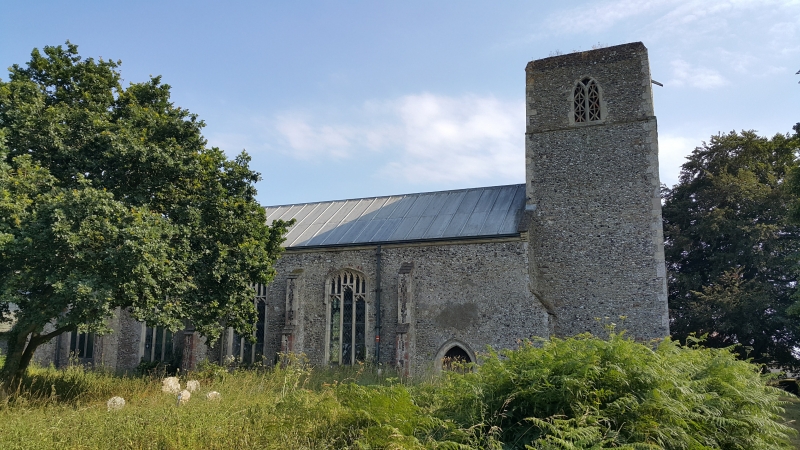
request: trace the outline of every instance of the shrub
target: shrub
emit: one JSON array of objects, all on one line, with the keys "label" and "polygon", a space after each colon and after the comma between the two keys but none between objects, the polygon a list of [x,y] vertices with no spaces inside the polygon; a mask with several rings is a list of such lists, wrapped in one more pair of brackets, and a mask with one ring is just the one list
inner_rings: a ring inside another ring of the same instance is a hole
[{"label": "shrub", "polygon": [[584,334],[573,338],[522,343],[518,349],[498,352],[491,351],[474,373],[449,373],[438,392],[425,397],[439,417],[452,420],[464,429],[474,430],[472,438],[486,443],[501,442],[508,448],[609,448],[614,447],[684,449],[790,449],[787,434],[792,432],[781,420],[780,391],[766,385],[758,366],[736,359],[731,349],[706,349],[696,345],[688,348],[668,339],[650,346],[635,342],[622,334],[612,333],[607,341]]}]

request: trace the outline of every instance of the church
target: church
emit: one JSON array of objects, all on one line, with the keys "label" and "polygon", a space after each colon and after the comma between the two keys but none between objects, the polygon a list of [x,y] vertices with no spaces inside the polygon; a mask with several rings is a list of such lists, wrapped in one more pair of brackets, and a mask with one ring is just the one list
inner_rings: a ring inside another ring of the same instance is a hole
[{"label": "church", "polygon": [[276,264],[277,276],[270,285],[255,287],[258,316],[255,344],[230,330],[211,348],[191,329],[175,333],[136,322],[122,310],[111,325],[115,332],[101,337],[75,333],[57,338],[36,352],[38,361],[63,364],[71,353],[88,362],[122,371],[134,369],[141,362],[181,359],[183,367],[190,368],[203,359],[273,364],[280,352],[303,353],[314,365],[350,365],[369,362],[396,368],[404,377],[438,371],[451,359],[479,362],[479,354],[489,346],[496,349],[515,348],[522,339],[602,332],[609,320],[638,340],[666,337],[669,331],[659,180],[657,125],[654,113],[647,48],[639,42],[534,60],[525,67],[526,119],[524,184],[266,207],[267,221],[296,219],[284,242],[285,252]]}]

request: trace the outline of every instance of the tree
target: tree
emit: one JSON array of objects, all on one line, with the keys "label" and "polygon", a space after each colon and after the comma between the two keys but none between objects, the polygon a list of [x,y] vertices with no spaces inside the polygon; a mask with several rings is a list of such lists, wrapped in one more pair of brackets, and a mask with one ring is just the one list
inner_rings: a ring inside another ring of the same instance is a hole
[{"label": "tree", "polygon": [[695,149],[682,168],[679,182],[674,188],[665,190],[663,210],[666,260],[669,273],[669,302],[672,336],[684,341],[691,333],[708,336],[705,344],[716,347],[736,345],[741,355],[751,357],[758,362],[779,366],[800,367],[800,359],[796,347],[800,341],[800,322],[793,312],[797,287],[797,265],[800,246],[800,228],[789,220],[789,207],[797,197],[787,188],[786,177],[797,164],[798,137],[779,134],[770,139],[758,136],[752,131],[715,135],[710,141]]},{"label": "tree", "polygon": [[[791,170],[787,178],[788,180],[788,187],[794,198],[791,206],[790,215],[792,222],[796,224],[800,224],[800,165]],[[800,142],[800,123],[796,123],[793,127],[795,133],[794,136],[795,141]]]},{"label": "tree", "polygon": [[274,275],[273,265],[289,223],[277,221],[268,227],[263,209],[256,201],[254,184],[261,176],[249,169],[249,156],[244,152],[230,161],[219,148],[208,148],[200,130],[205,125],[195,115],[170,103],[170,88],[157,77],[122,88],[118,62],[80,58],[76,46],[67,42],[66,46],[44,47],[44,56],[35,48],[26,67],[12,66],[8,83],[0,80],[0,208],[0,320],[16,320],[9,337],[9,351],[2,374],[6,383],[23,375],[34,349],[59,333],[73,330],[105,332],[105,322],[117,307],[129,309],[135,318],[176,330],[189,321],[212,342],[226,325],[245,333],[252,333],[255,313],[251,283],[268,283]]}]

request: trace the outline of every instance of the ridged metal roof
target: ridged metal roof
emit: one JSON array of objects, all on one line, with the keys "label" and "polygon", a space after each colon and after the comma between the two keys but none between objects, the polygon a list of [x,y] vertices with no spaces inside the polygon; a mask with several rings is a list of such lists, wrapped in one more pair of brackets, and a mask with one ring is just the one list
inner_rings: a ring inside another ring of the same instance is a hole
[{"label": "ridged metal roof", "polygon": [[467,238],[516,234],[520,214],[525,204],[525,184],[457,190],[300,204],[267,207],[267,224],[277,219],[287,220],[296,219],[296,224],[289,230],[284,246],[289,248],[423,240],[447,238]]}]

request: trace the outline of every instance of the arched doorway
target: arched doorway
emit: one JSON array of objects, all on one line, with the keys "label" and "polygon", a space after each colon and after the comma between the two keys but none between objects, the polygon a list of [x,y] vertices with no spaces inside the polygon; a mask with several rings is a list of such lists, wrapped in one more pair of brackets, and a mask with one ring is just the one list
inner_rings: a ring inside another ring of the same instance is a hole
[{"label": "arched doorway", "polygon": [[475,354],[467,344],[457,339],[451,339],[441,346],[436,356],[435,363],[435,370],[438,372],[442,370],[452,370],[464,367],[465,364],[476,363],[476,359]]},{"label": "arched doorway", "polygon": [[468,352],[456,344],[447,351],[442,359],[442,370],[464,370],[465,365],[473,362]]}]

